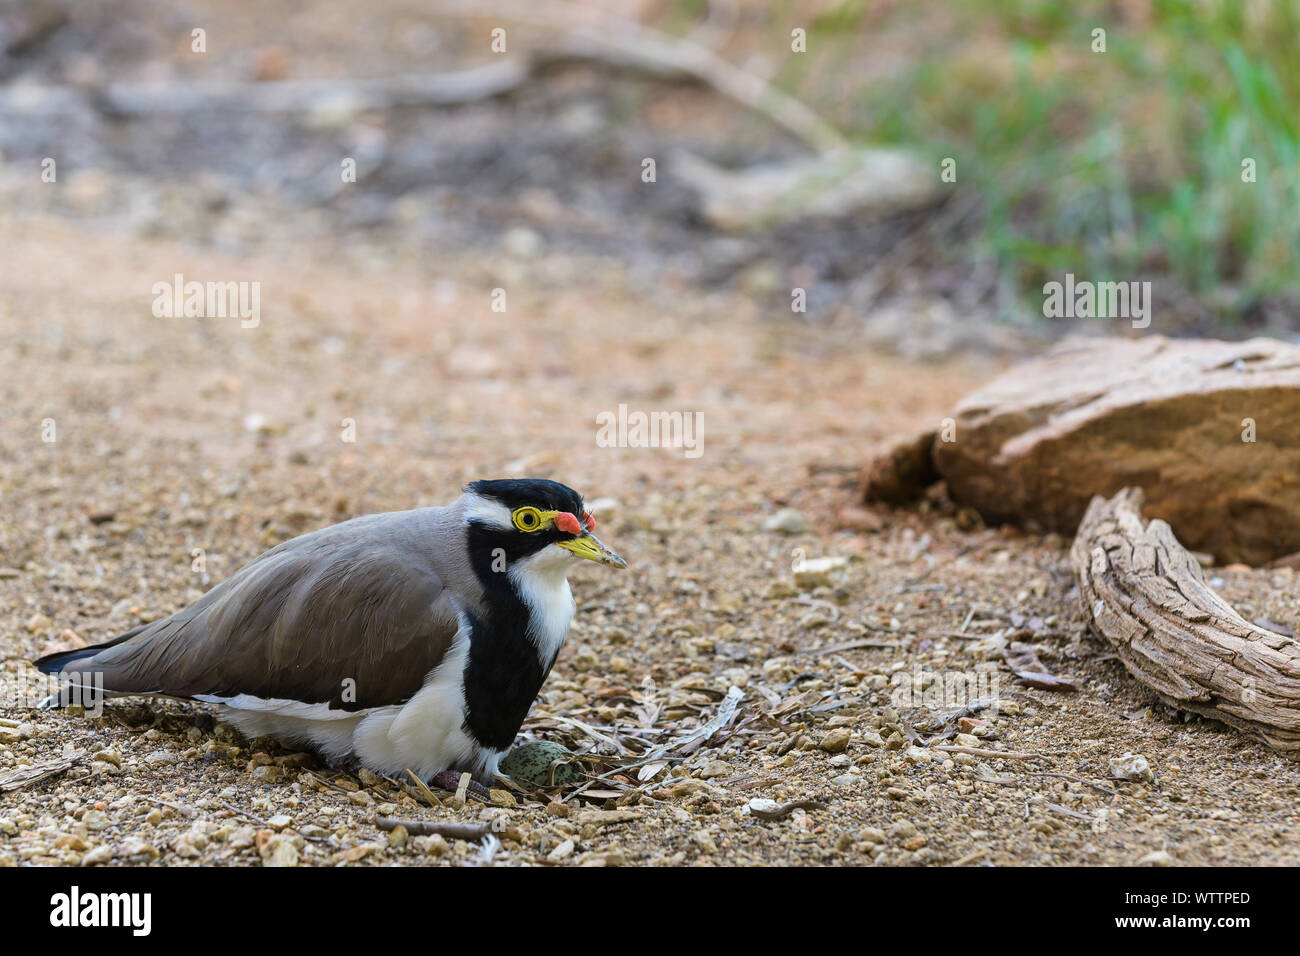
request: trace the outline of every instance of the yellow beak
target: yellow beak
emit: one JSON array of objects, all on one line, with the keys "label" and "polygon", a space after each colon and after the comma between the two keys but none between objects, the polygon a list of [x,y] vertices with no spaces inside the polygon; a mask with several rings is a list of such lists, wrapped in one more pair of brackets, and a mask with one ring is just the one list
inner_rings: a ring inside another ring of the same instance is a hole
[{"label": "yellow beak", "polygon": [[559,546],[569,550],[578,556],[620,569],[625,569],[629,566],[624,559],[604,546],[596,536],[589,532],[585,532],[579,536],[569,540],[558,542]]}]

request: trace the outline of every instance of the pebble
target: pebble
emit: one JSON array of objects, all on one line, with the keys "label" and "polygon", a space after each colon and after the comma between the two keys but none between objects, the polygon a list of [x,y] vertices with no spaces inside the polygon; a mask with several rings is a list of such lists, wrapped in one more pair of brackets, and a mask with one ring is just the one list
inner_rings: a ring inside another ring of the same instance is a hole
[{"label": "pebble", "polygon": [[785,508],[777,511],[766,518],[762,523],[762,530],[790,535],[806,533],[811,527],[803,514],[795,509]]},{"label": "pebble", "polygon": [[834,587],[844,576],[848,566],[848,559],[843,557],[806,558],[794,566],[794,577],[796,586],[803,590],[811,590],[817,587]]},{"label": "pebble", "polygon": [[1110,777],[1135,782],[1149,782],[1155,779],[1147,757],[1139,754],[1126,753],[1118,758],[1111,758],[1109,762]]},{"label": "pebble", "polygon": [[914,838],[918,833],[918,829],[911,821],[905,820],[899,820],[892,824],[888,829],[888,835],[896,839],[907,840]]},{"label": "pebble", "polygon": [[571,838],[565,840],[553,849],[547,856],[548,862],[560,862],[573,854],[575,847],[575,841]]},{"label": "pebble", "polygon": [[965,733],[958,733],[955,738],[955,745],[971,748],[977,748],[981,746],[981,741],[973,735]]},{"label": "pebble", "polygon": [[144,761],[150,768],[157,768],[170,765],[177,763],[177,759],[175,755],[163,750],[159,750],[150,753],[144,757]]},{"label": "pebble", "polygon": [[1161,867],[1173,866],[1175,862],[1172,856],[1166,851],[1161,850],[1152,852],[1145,855],[1138,860],[1138,865]]},{"label": "pebble", "polygon": [[885,746],[885,741],[878,731],[872,730],[866,730],[860,736],[861,742],[870,747],[877,748]]},{"label": "pebble", "polygon": [[918,765],[929,763],[932,759],[930,751],[924,748],[913,746],[908,748],[904,755],[905,759],[910,763]]},{"label": "pebble", "polygon": [[350,803],[360,807],[367,807],[372,805],[374,801],[368,792],[361,790],[348,793],[348,799]]},{"label": "pebble", "polygon": [[82,857],[80,865],[85,866],[90,866],[108,863],[113,857],[113,850],[111,846],[105,845],[101,845],[92,849]]},{"label": "pebble", "polygon": [[820,750],[830,753],[841,753],[846,750],[852,738],[851,731],[846,728],[839,728],[830,732],[824,736],[818,745]]}]

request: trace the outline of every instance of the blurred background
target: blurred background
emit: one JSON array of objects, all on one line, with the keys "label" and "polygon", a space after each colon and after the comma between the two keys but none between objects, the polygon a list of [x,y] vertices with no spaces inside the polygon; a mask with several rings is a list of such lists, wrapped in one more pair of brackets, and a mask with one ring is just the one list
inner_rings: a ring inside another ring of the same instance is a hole
[{"label": "blurred background", "polygon": [[[42,2],[0,3],[0,139],[7,206],[108,222],[135,235],[172,235],[230,250],[323,231],[427,252],[470,249],[485,259],[531,259],[558,251],[598,260],[636,288],[666,304],[685,289],[737,291],[771,318],[850,328],[913,356],[1026,345],[1042,335],[1042,285],[1070,271],[1097,280],[1153,280],[1157,331],[1233,334],[1295,325],[1300,192],[1295,43],[1300,3],[1256,0],[1117,0],[1107,3],[850,0],[628,0],[614,3],[382,2],[359,14],[330,3]],[[914,165],[848,185],[806,178],[810,158],[845,145],[864,151],[899,146]],[[365,80],[442,74],[457,88],[374,91]],[[58,157],[64,190],[32,190],[26,172],[44,157]],[[340,181],[340,156],[354,158],[359,189]],[[657,163],[653,189],[641,177],[646,157]],[[807,290],[803,312],[791,310],[792,288]],[[195,52],[194,28],[205,31],[205,51]],[[778,171],[755,183],[753,170]]]}]

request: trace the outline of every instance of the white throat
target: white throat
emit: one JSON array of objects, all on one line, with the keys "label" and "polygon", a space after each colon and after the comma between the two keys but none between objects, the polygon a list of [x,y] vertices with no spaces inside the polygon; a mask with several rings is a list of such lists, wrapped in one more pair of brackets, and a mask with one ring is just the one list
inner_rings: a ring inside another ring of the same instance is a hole
[{"label": "white throat", "polygon": [[551,545],[534,554],[512,563],[507,573],[511,582],[530,613],[531,624],[529,637],[535,645],[543,666],[549,668],[558,654],[567,635],[575,607],[570,587],[566,576],[568,569],[576,558],[572,553],[555,545]]}]

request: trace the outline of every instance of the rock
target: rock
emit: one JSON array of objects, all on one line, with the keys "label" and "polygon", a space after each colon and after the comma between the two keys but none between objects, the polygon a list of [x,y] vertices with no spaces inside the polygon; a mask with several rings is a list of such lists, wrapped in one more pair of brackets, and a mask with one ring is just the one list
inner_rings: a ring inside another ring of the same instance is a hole
[{"label": "rock", "polygon": [[372,805],[374,801],[368,792],[361,790],[348,793],[347,798],[353,805],[361,807],[368,807]]},{"label": "rock", "polygon": [[552,863],[562,861],[572,855],[575,848],[575,841],[571,838],[565,840],[554,848],[547,856],[547,860]]},{"label": "rock", "polygon": [[45,634],[53,625],[53,621],[46,615],[38,612],[28,619],[25,625],[26,630],[30,633],[38,635]]},{"label": "rock", "polygon": [[927,432],[893,440],[864,470],[861,488],[862,499],[867,503],[881,502],[891,504],[903,504],[922,496],[927,488],[940,479],[932,458],[933,447],[938,436],[936,432]]},{"label": "rock", "polygon": [[144,757],[144,762],[151,768],[158,768],[175,764],[178,761],[175,755],[167,751],[159,750],[150,753]]},{"label": "rock", "polygon": [[819,749],[829,753],[841,753],[846,750],[852,738],[851,731],[845,727],[831,731],[822,738],[818,745]]},{"label": "rock", "polygon": [[100,831],[106,829],[113,824],[105,812],[96,809],[92,809],[85,812],[81,821],[90,831]]},{"label": "rock", "polygon": [[1139,754],[1126,753],[1121,757],[1109,760],[1109,774],[1113,778],[1135,782],[1149,782],[1155,779],[1147,758]]},{"label": "rock", "polygon": [[842,582],[849,566],[847,557],[803,558],[794,565],[795,585],[802,590],[810,590],[821,586],[832,587]]},{"label": "rock", "polygon": [[92,849],[83,856],[81,860],[81,866],[90,866],[104,864],[110,862],[113,857],[113,847],[106,845],[102,845]]},{"label": "rock", "polygon": [[917,765],[922,765],[932,762],[932,756],[930,751],[924,748],[915,746],[907,747],[904,757],[908,762]]},{"label": "rock", "polygon": [[31,736],[32,732],[32,728],[30,724],[21,724],[16,727],[6,727],[0,726],[0,744],[9,745],[14,744]]},{"label": "rock", "polygon": [[885,746],[885,742],[880,733],[874,730],[866,730],[859,735],[860,741],[867,746],[877,748]]},{"label": "rock", "polygon": [[1175,865],[1174,858],[1165,850],[1151,852],[1145,855],[1138,860],[1138,865],[1152,866],[1157,867],[1166,867]]},{"label": "rock", "polygon": [[902,840],[908,840],[917,836],[918,832],[917,827],[911,821],[905,820],[900,820],[890,825],[887,832],[890,837]]},{"label": "rock", "polygon": [[272,867],[294,867],[298,865],[300,858],[300,851],[291,838],[283,836],[278,836],[273,838],[263,846],[260,854],[263,862],[263,866]]},{"label": "rock", "polygon": [[514,227],[507,230],[502,238],[502,247],[507,254],[518,259],[528,260],[537,258],[543,250],[545,243],[541,235],[534,230],[526,227]]},{"label": "rock", "polygon": [[971,748],[979,748],[983,743],[976,737],[967,733],[958,733],[955,737],[954,742],[957,746],[961,746]]},{"label": "rock", "polygon": [[1112,496],[1127,485],[1144,489],[1147,515],[1164,519],[1187,548],[1213,553],[1220,562],[1242,562],[1255,566],[1300,550],[1300,449],[1300,417],[1294,413],[1300,380],[1300,347],[1264,338],[1232,343],[1209,340],[1175,340],[1150,335],[1141,339],[1070,339],[1036,360],[1017,366],[961,401],[955,410],[955,441],[934,441],[932,458],[954,501],[976,508],[988,523],[1024,522],[1051,531],[1074,534],[1092,495]]},{"label": "rock", "polygon": [[938,179],[924,159],[907,149],[893,147],[829,150],[823,154],[735,170],[721,167],[681,149],[673,155],[673,174],[695,192],[702,216],[714,227],[731,231],[765,229],[786,223],[852,217],[855,221],[878,218],[906,209],[920,208],[934,201],[940,187]]},{"label": "rock", "polygon": [[777,511],[766,518],[762,523],[762,530],[790,535],[806,533],[810,527],[808,522],[804,515],[796,509],[786,508]]},{"label": "rock", "polygon": [[711,760],[695,775],[701,779],[711,779],[731,777],[735,775],[734,767],[722,760]]}]

